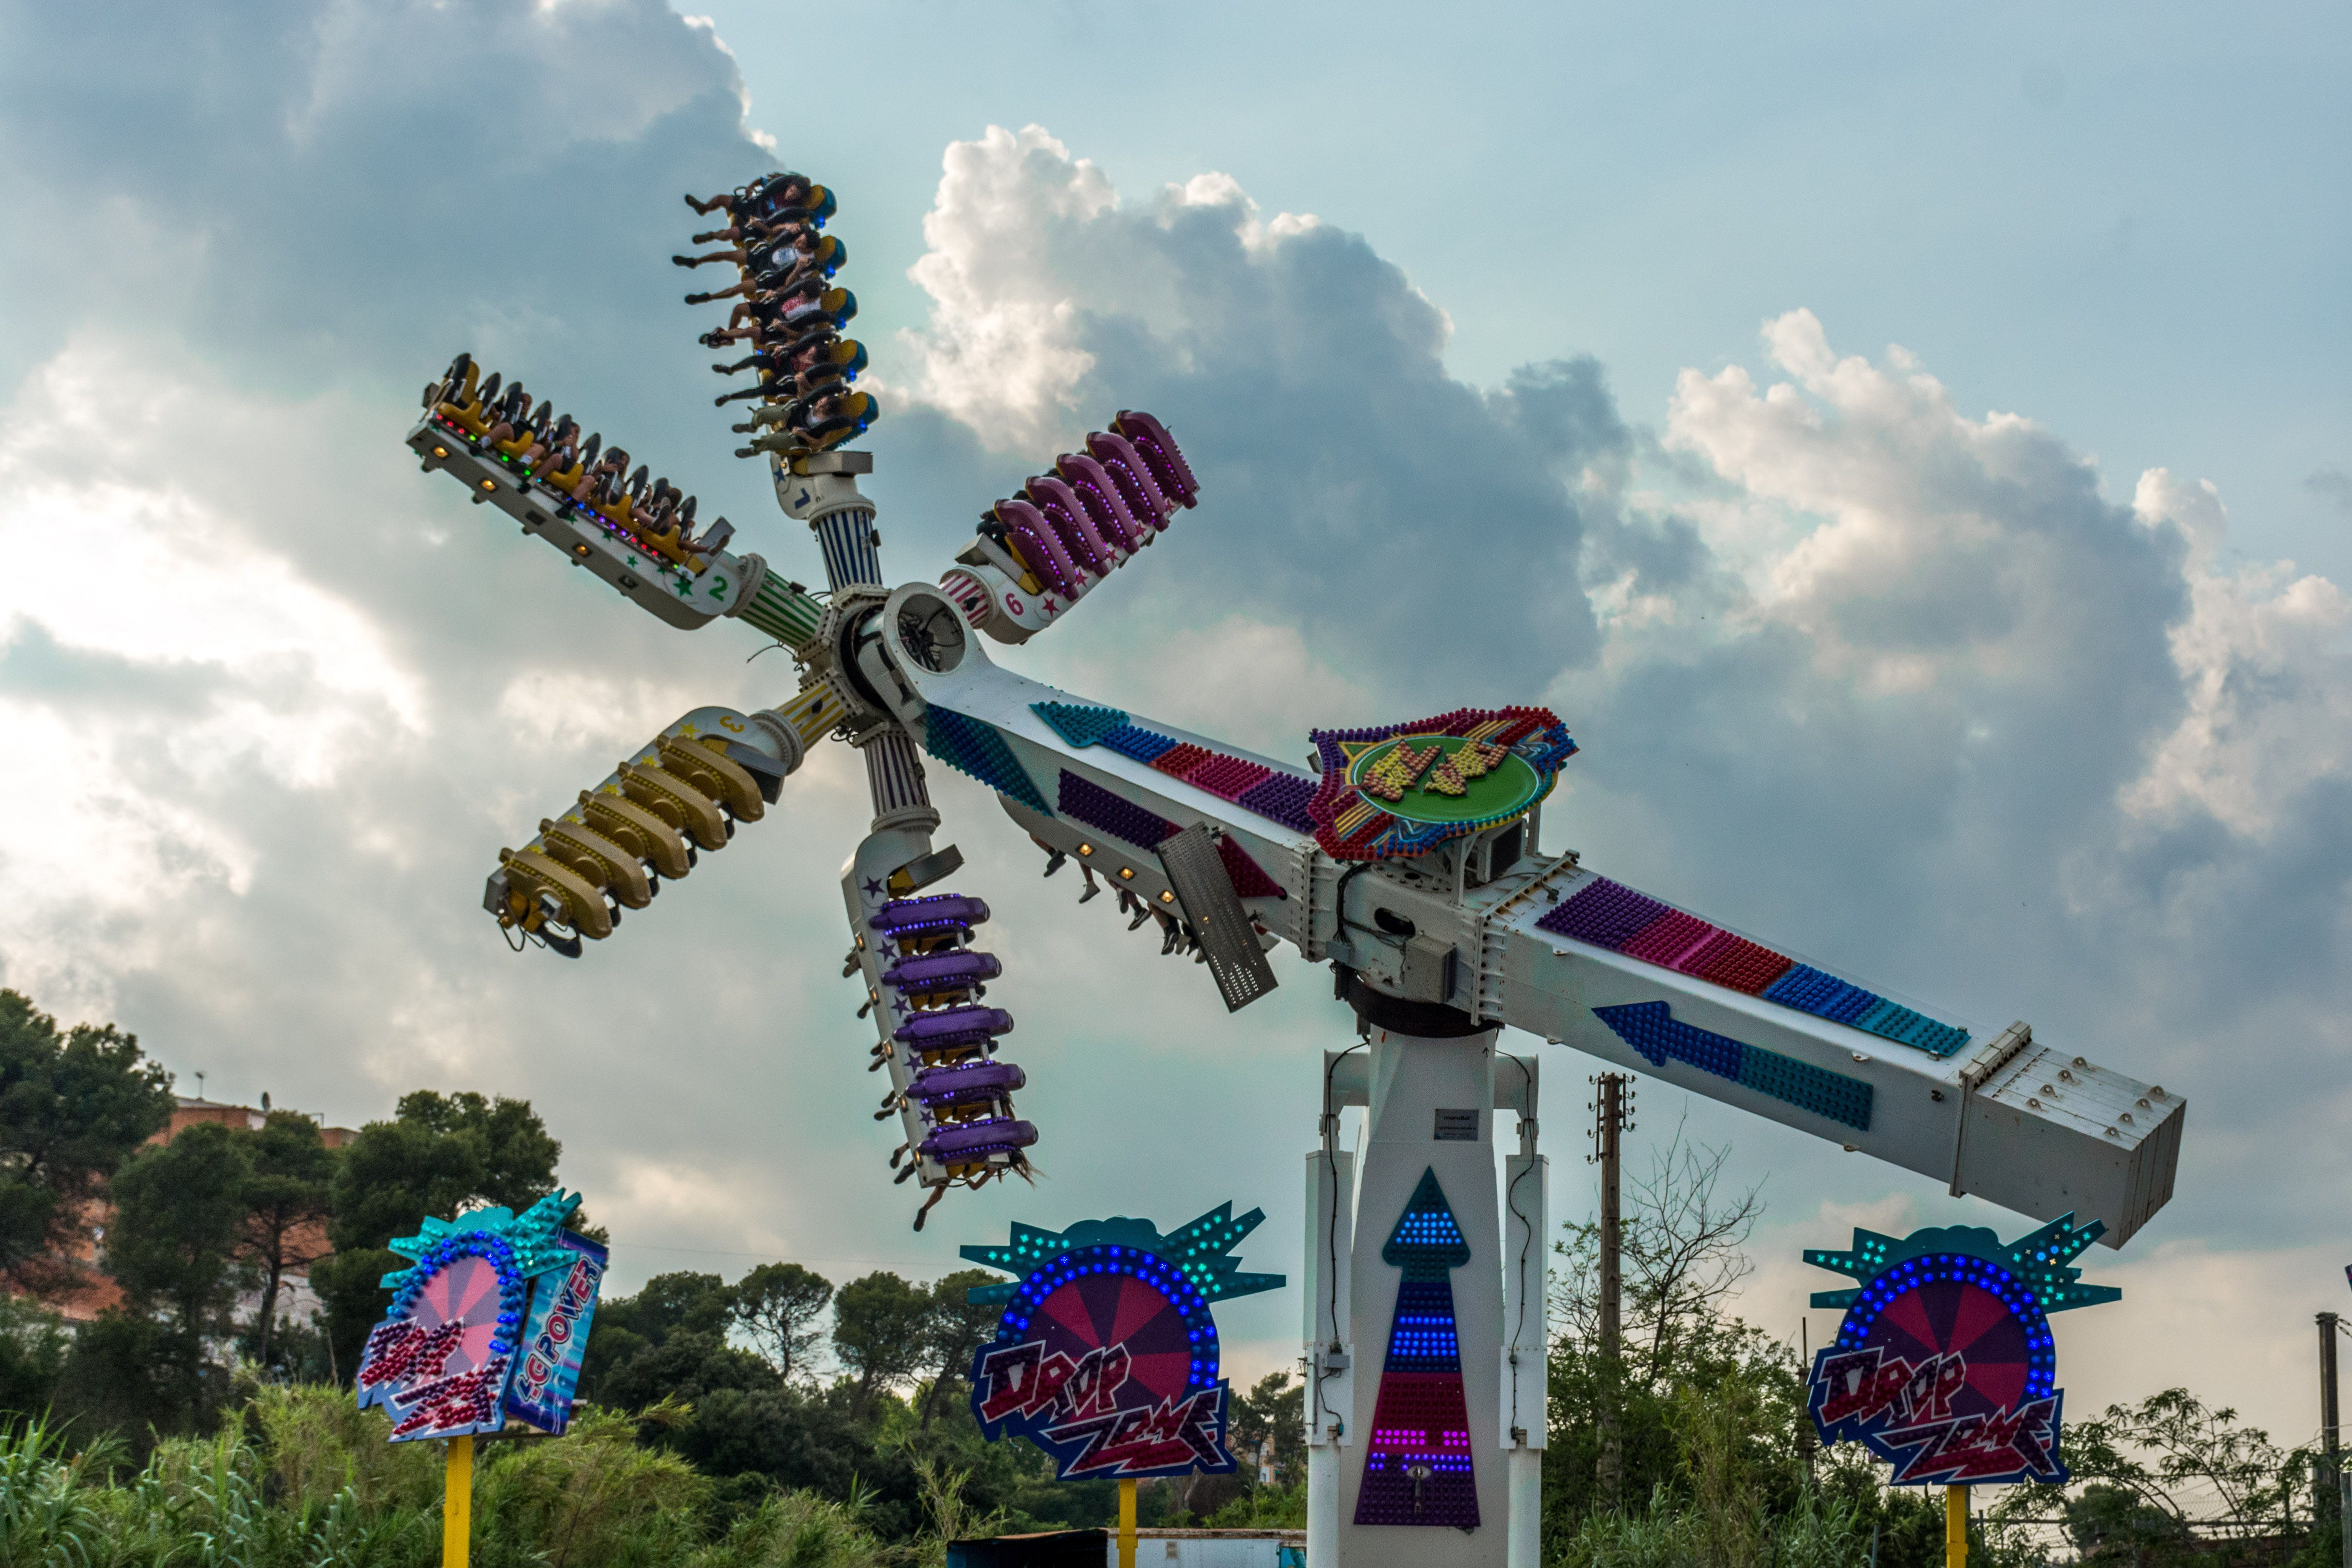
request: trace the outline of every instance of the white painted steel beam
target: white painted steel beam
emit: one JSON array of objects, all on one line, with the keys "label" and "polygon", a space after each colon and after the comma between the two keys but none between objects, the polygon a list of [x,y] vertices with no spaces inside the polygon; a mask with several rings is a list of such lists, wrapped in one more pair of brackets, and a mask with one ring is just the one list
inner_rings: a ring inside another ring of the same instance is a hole
[{"label": "white painted steel beam", "polygon": [[[1486,1022],[1503,1023],[1935,1179],[2040,1220],[2068,1213],[2105,1222],[2105,1243],[2121,1247],[2170,1196],[2186,1102],[2013,1027],[1945,1058],[1542,929],[1538,921],[1596,877],[1577,857],[1527,857],[1499,878],[1456,892],[1456,871],[1444,849],[1416,860],[1338,865],[1307,836],[1103,746],[1075,747],[1034,710],[1037,702],[1109,707],[995,667],[975,641],[951,671],[903,670],[919,698],[992,726],[1035,787],[1045,810],[1003,797],[1008,812],[1040,842],[1079,858],[1105,879],[1157,904],[1173,900],[1149,846],[1129,844],[1052,809],[1065,772],[1181,826],[1205,822],[1233,838],[1288,895],[1244,900],[1263,928],[1311,959],[1342,962],[1388,994],[1446,1005]],[[1660,1005],[1672,1025],[1754,1054],[1745,1079],[1640,1048],[1595,1010]],[[1305,771],[1137,716],[1149,729],[1302,777]],[[1824,1113],[1822,1098],[1770,1087],[1791,1077],[1827,1086],[1846,1114]],[[1398,940],[1377,919],[1380,910],[1413,927],[1414,939]]]}]

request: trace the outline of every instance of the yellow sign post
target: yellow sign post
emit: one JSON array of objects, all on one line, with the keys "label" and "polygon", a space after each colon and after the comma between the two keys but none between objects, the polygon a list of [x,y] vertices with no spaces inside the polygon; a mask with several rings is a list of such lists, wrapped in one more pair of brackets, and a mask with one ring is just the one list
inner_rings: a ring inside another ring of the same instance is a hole
[{"label": "yellow sign post", "polygon": [[1123,1479],[1118,1482],[1118,1568],[1135,1568],[1138,1541],[1137,1532],[1137,1480]]},{"label": "yellow sign post", "polygon": [[1947,1568],[1966,1568],[1969,1549],[1968,1526],[1969,1509],[1969,1488],[1965,1485],[1948,1485],[1947,1489]]},{"label": "yellow sign post", "polygon": [[470,1529],[470,1507],[473,1468],[474,1438],[470,1434],[447,1439],[445,1481],[443,1568],[467,1568],[469,1561]]}]

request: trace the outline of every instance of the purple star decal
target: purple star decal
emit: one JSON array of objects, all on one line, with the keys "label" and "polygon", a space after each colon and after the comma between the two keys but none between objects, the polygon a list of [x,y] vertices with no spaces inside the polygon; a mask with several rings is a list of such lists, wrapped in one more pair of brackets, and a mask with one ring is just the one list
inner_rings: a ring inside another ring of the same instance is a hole
[{"label": "purple star decal", "polygon": [[878,896],[883,889],[883,885],[878,879],[869,879],[863,883],[863,890],[869,898]]}]

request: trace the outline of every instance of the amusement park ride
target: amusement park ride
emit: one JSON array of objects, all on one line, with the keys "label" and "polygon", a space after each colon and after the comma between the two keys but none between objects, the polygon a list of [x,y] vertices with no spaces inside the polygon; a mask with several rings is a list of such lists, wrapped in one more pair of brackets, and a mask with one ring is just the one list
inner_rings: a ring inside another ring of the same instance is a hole
[{"label": "amusement park ride", "polygon": [[[982,998],[1001,965],[971,942],[989,909],[978,897],[933,890],[962,864],[926,793],[924,757],[979,778],[1057,870],[1073,864],[1085,886],[1202,963],[1232,1010],[1275,987],[1265,952],[1282,942],[1330,970],[1362,1039],[1323,1057],[1319,1146],[1307,1157],[1310,1564],[1534,1564],[1545,1426],[1546,1162],[1537,1149],[1538,1061],[1498,1047],[1505,1025],[1914,1171],[2043,1221],[2077,1213],[2120,1247],[2170,1197],[2185,1104],[2011,1026],[1985,1039],[1538,847],[1543,804],[1576,743],[1543,708],[1463,709],[1408,722],[1315,731],[1307,769],[1014,674],[985,651],[1046,631],[1197,503],[1198,485],[1171,434],[1149,415],[1124,411],[989,511],[939,580],[894,584],[881,572],[869,454],[842,449],[877,413],[853,384],[865,351],[838,334],[856,304],[829,279],[844,251],[821,227],[833,198],[800,175],[772,175],[722,198],[744,279],[734,323],[705,342],[751,342],[758,398],[742,456],[766,455],[782,510],[814,533],[829,587],[814,594],[730,542],[723,519],[697,534],[691,500],[461,357],[432,387],[408,442],[420,457],[672,626],[735,618],[791,650],[799,689],[770,710],[694,710],[499,858],[485,903],[509,937],[574,955],[777,802],[781,784],[828,735],[864,757],[875,813],[840,881],[853,943],[843,972],[860,980],[902,1145],[891,1163],[931,1195],[1021,1173],[1038,1131],[1013,1113],[1023,1071],[996,1053],[1013,1019]],[[1360,1153],[1339,1147],[1339,1110],[1368,1108]],[[1517,1133],[1497,1181],[1495,1118],[1507,1110]]]}]

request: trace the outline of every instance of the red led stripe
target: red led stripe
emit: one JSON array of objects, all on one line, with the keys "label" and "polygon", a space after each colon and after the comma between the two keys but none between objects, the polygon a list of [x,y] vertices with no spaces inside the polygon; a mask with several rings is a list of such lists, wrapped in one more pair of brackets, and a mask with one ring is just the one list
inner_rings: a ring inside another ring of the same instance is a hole
[{"label": "red led stripe", "polygon": [[1699,979],[1753,995],[1759,994],[1794,966],[1794,960],[1746,939],[1735,938],[1732,945],[1717,953],[1706,965],[1695,971]]},{"label": "red led stripe", "polygon": [[1183,777],[1189,771],[1212,758],[1213,754],[1202,746],[1190,743],[1180,743],[1150,762],[1150,766],[1180,778]]},{"label": "red led stripe", "polygon": [[1718,928],[1674,960],[1670,966],[1680,972],[1696,975],[1700,973],[1727,949],[1741,939]]},{"label": "red led stripe", "polygon": [[1620,950],[1625,955],[1665,967],[1675,967],[1675,961],[1713,934],[1718,929],[1693,915],[1678,910],[1670,912],[1643,929]]}]

